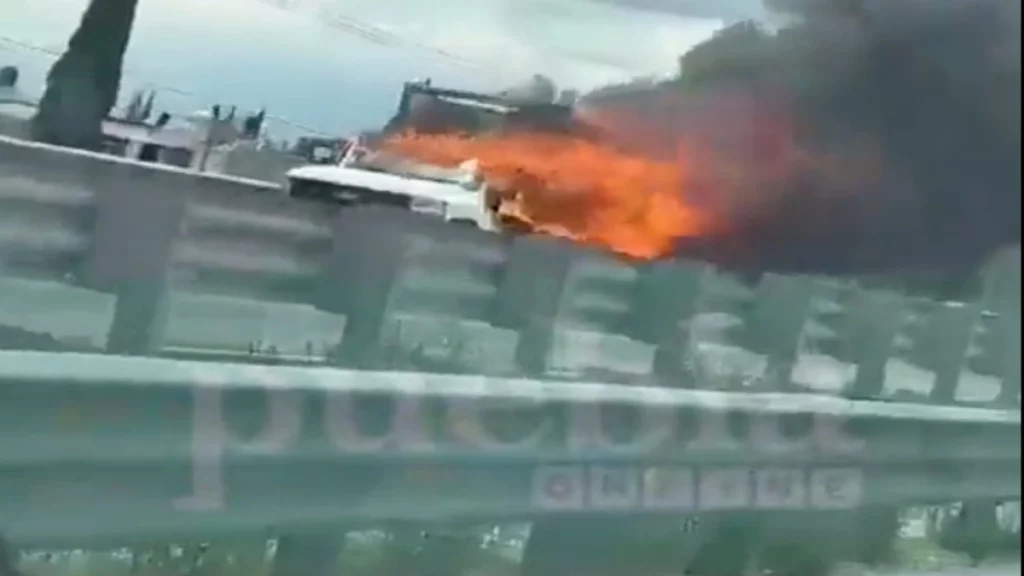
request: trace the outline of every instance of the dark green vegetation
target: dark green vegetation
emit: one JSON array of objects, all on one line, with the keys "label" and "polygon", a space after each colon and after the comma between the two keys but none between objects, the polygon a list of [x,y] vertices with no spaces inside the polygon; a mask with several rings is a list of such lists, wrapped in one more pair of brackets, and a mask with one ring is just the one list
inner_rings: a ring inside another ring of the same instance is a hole
[{"label": "dark green vegetation", "polygon": [[121,80],[124,56],[130,37],[138,0],[91,0],[65,52],[50,70],[45,91],[33,127],[35,139],[49,143],[91,150],[99,149],[102,143],[102,123],[116,103]]}]

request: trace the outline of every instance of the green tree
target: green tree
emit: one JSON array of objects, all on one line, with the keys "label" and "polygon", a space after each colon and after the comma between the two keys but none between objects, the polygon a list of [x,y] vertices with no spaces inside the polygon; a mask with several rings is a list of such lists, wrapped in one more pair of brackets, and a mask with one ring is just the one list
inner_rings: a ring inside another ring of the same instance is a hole
[{"label": "green tree", "polygon": [[49,72],[46,89],[33,122],[33,135],[36,140],[54,144],[86,149],[97,149],[102,141],[102,122],[115,104],[121,81],[124,55],[128,45],[137,7],[138,0],[91,0],[63,55],[58,59]]}]

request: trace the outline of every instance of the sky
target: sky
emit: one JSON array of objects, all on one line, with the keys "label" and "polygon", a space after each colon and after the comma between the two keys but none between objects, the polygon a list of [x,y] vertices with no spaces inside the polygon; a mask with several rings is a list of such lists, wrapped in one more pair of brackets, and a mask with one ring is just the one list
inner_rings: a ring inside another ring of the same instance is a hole
[{"label": "sky", "polygon": [[[394,111],[403,80],[430,77],[436,85],[494,91],[524,80],[536,72],[550,76],[563,88],[585,90],[637,77],[669,74],[675,70],[678,55],[710,36],[735,14],[738,6],[755,0],[393,0],[141,0],[126,61],[122,98],[141,86],[158,88],[157,107],[181,114],[219,103],[251,110],[267,106],[272,131],[336,134],[380,127]],[[88,0],[1,0],[4,14],[0,21],[0,64],[16,64],[21,70],[21,89],[38,96],[55,55],[62,51]],[[729,7],[719,15],[707,6]]]}]

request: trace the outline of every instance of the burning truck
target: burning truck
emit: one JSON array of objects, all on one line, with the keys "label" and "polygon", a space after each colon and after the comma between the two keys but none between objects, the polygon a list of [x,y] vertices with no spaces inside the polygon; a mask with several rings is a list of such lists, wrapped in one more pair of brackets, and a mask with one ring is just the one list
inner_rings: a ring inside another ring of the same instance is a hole
[{"label": "burning truck", "polygon": [[[771,1],[765,7],[784,16],[785,26],[771,31],[747,22],[725,28],[681,58],[678,78],[660,83],[640,83],[634,88],[584,96],[572,108],[554,106],[554,88],[534,79],[545,101],[510,107],[499,97],[477,98],[425,86],[408,91],[386,134],[391,149],[429,163],[450,166],[474,157],[504,211],[527,231],[561,235],[635,258],[695,257],[751,273],[782,272],[867,278],[943,298],[968,298],[977,290],[978,271],[999,249],[1020,246],[1020,3],[1012,0],[948,0],[943,2]],[[488,107],[513,108],[489,115],[479,111]]]},{"label": "burning truck", "polygon": [[[683,57],[680,78],[578,99],[559,98],[551,82],[535,77],[531,89],[488,95],[435,87],[424,81],[406,84],[396,113],[373,146],[385,155],[453,169],[472,159],[479,184],[465,195],[503,231],[557,235],[635,259],[696,258],[756,276],[771,272],[851,277],[945,299],[970,298],[979,288],[978,272],[999,248],[1020,246],[1019,19],[1002,14],[1020,4],[1003,0],[951,1],[939,9],[929,3],[773,2],[771,9],[796,13],[793,24],[770,34],[749,23],[730,27]],[[447,180],[468,179],[448,173]]]},{"label": "burning truck", "polygon": [[411,151],[406,153],[404,144],[408,135],[443,139],[446,134],[457,133],[475,136],[521,134],[560,134],[593,137],[597,130],[575,117],[571,106],[565,103],[545,102],[509,93],[494,95],[432,87],[429,82],[409,82],[404,86],[397,113],[380,134],[364,135],[344,144],[338,162],[304,166],[289,170],[290,197],[327,202],[337,205],[378,204],[400,206],[412,211],[437,215],[453,223],[470,225],[495,232],[528,233],[532,225],[517,208],[521,182],[494,183],[492,173],[482,174],[476,158],[447,156],[438,162]]},{"label": "burning truck", "polygon": [[[764,272],[803,273],[844,276],[943,298],[965,297],[979,286],[978,270],[997,248],[1014,243],[1012,238],[983,241],[966,254],[955,254],[942,243],[929,243],[932,209],[903,190],[875,146],[856,142],[837,152],[816,150],[801,143],[801,123],[780,99],[733,94],[680,101],[671,84],[656,89],[644,88],[643,115],[613,103],[583,101],[575,107],[553,104],[500,108],[500,99],[429,88],[415,90],[436,100],[411,112],[399,112],[381,141],[382,149],[438,166],[454,166],[471,158],[486,184],[486,208],[494,214],[497,228],[507,232],[548,234],[603,248],[631,259],[698,258],[757,277]],[[669,129],[660,120],[667,115],[680,124]]]}]

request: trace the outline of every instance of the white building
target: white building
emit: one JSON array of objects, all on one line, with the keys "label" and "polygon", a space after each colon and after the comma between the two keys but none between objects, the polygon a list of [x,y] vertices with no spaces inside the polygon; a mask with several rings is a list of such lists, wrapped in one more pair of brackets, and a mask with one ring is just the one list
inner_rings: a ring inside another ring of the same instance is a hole
[{"label": "white building", "polygon": [[[155,124],[110,117],[103,121],[104,148],[107,152],[132,158],[164,163],[185,167],[194,165],[197,150],[205,141],[204,124],[192,122],[179,125],[167,124],[159,127]],[[23,139],[31,139],[31,123],[38,109],[38,101],[20,90],[17,85],[18,71],[13,67],[5,67],[0,70],[0,134]]]},{"label": "white building", "polygon": [[[184,117],[178,118],[165,117],[155,122],[134,121],[123,118],[110,117],[103,121],[104,151],[119,156],[198,170],[215,172],[256,179],[283,182],[287,170],[301,163],[301,159],[273,150],[265,150],[258,142],[244,136],[240,121],[231,116],[215,118],[212,111],[200,111]],[[0,134],[30,140],[32,120],[38,109],[37,100],[19,90],[17,85],[18,73],[15,67],[0,68]]]}]

